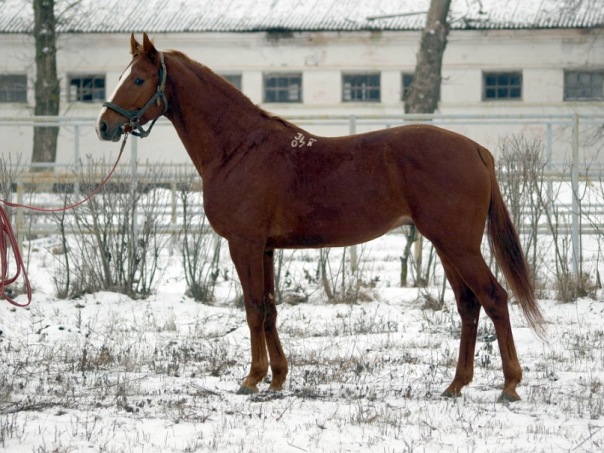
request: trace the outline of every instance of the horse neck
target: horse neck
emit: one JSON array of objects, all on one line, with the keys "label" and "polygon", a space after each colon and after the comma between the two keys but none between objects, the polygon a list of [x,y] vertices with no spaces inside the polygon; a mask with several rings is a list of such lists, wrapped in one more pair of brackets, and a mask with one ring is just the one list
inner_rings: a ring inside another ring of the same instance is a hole
[{"label": "horse neck", "polygon": [[170,108],[166,115],[173,123],[187,151],[202,177],[217,164],[221,166],[235,154],[249,148],[252,141],[256,147],[262,144],[262,138],[258,134],[259,130],[265,139],[276,133],[288,133],[294,126],[280,119],[271,117],[255,105],[228,82],[208,69],[183,57],[173,55],[166,58],[168,77],[167,91],[169,96]]}]

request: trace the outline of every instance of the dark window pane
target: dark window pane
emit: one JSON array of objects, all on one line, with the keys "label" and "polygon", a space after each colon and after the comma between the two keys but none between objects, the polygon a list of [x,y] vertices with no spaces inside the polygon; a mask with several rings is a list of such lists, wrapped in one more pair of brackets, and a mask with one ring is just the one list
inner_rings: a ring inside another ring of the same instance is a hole
[{"label": "dark window pane", "polygon": [[413,80],[413,74],[404,74],[406,73],[402,74],[402,89],[401,91],[402,95],[402,99],[403,101],[407,100],[409,94],[409,90]]},{"label": "dark window pane", "polygon": [[515,72],[510,72],[506,73],[483,73],[483,100],[499,100],[522,99],[522,74]]},{"label": "dark window pane", "polygon": [[264,79],[264,102],[302,102],[302,78],[301,74],[267,74]]},{"label": "dark window pane", "polygon": [[345,74],[343,77],[343,85],[342,100],[345,102],[379,102],[381,98],[380,79],[380,74]]},{"label": "dark window pane", "polygon": [[26,75],[12,75],[0,75],[0,102],[5,103],[23,103],[27,102],[27,79]]},{"label": "dark window pane", "polygon": [[68,97],[71,102],[79,101],[80,102],[84,102],[103,101],[105,98],[105,76],[77,76],[75,77],[71,77],[69,84],[69,92]]},{"label": "dark window pane", "polygon": [[564,100],[582,100],[586,101],[593,100],[600,100],[604,99],[604,72],[600,71],[566,71],[564,77]]},{"label": "dark window pane", "polygon": [[223,75],[223,77],[233,85],[240,90],[242,89],[242,76],[238,74],[239,75]]}]

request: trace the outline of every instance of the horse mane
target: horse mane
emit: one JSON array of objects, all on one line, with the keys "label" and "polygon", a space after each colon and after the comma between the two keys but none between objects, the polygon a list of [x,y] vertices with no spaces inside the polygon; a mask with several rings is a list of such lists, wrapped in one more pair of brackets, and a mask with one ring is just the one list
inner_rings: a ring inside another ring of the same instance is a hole
[{"label": "horse mane", "polygon": [[228,98],[237,103],[246,106],[255,111],[262,117],[268,120],[279,122],[284,126],[288,128],[298,129],[297,126],[277,115],[270,113],[252,102],[244,93],[223,77],[216,73],[209,67],[199,62],[194,60],[184,53],[177,50],[168,50],[166,53],[179,59],[184,60],[191,69],[202,78],[216,87],[220,92],[225,94]]}]

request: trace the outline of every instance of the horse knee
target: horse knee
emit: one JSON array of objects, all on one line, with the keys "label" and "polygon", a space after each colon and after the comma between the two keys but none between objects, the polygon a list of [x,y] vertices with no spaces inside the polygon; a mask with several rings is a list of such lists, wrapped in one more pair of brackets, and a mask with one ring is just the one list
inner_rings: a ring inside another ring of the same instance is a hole
[{"label": "horse knee", "polygon": [[460,294],[459,300],[457,304],[457,310],[459,314],[462,318],[469,317],[475,317],[480,310],[480,304],[474,293],[468,288],[468,289]]},{"label": "horse knee", "polygon": [[[264,326],[265,332],[276,328],[277,310],[273,299],[269,302],[265,301],[264,320]],[[272,294],[269,294],[268,299],[273,298]]]},{"label": "horse knee", "polygon": [[247,317],[253,317],[251,318],[260,317],[264,317],[265,315],[266,308],[263,300],[261,299],[251,298],[249,299],[245,298],[244,301],[244,306],[246,313]]},{"label": "horse knee", "polygon": [[475,326],[478,324],[481,306],[478,300],[472,291],[468,288],[457,293],[457,311],[461,319],[463,325],[466,325],[470,327]]},{"label": "horse knee", "polygon": [[481,301],[487,315],[494,321],[504,318],[507,319],[509,315],[508,308],[508,294],[500,285],[494,285],[489,292],[488,297],[483,301]]}]

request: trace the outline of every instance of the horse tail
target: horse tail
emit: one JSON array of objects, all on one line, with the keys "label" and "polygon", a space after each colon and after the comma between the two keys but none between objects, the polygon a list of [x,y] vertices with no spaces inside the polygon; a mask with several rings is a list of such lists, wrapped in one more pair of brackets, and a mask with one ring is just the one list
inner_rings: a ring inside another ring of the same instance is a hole
[{"label": "horse tail", "polygon": [[487,232],[491,250],[523,312],[530,326],[541,339],[545,337],[544,319],[535,296],[528,265],[521,246],[518,234],[512,222],[502,196],[496,176],[493,156],[485,149],[479,146],[479,153],[487,168],[491,184],[491,196],[487,222]]}]

